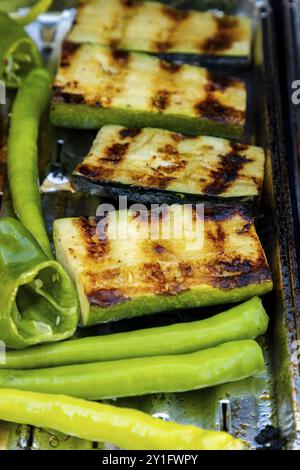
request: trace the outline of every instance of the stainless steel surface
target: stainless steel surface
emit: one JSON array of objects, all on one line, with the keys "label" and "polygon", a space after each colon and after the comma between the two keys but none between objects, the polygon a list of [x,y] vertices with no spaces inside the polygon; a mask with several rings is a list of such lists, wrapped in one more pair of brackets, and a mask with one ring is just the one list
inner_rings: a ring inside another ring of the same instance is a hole
[{"label": "stainless steel surface", "polygon": [[[265,376],[196,392],[158,395],[118,400],[116,405],[136,407],[160,418],[198,425],[206,428],[227,430],[249,442],[252,448],[256,448],[255,435],[268,424],[279,426],[283,436],[287,439],[287,449],[300,448],[300,398],[299,365],[292,361],[300,331],[298,314],[300,303],[293,226],[289,188],[286,171],[284,149],[281,139],[282,127],[280,105],[277,98],[278,87],[272,19],[272,11],[267,1],[238,1],[196,0],[172,2],[180,6],[204,9],[210,8],[231,13],[246,14],[253,19],[254,34],[253,53],[250,65],[246,68],[218,62],[214,68],[243,77],[247,83],[249,93],[246,140],[265,147],[267,156],[266,182],[257,220],[257,227],[272,268],[275,288],[272,294],[265,297],[264,302],[271,319],[269,331],[260,341],[263,347],[267,365]],[[99,199],[72,193],[68,184],[68,177],[74,166],[84,155],[96,133],[61,130],[49,130],[46,125],[41,142],[41,170],[43,202],[48,229],[51,234],[53,220],[58,217],[95,214]],[[109,445],[98,445],[62,435],[25,426],[9,425],[2,423],[0,429],[0,448],[19,449],[71,449],[110,448]],[[44,50],[50,67],[54,68],[59,52],[59,42],[70,25],[74,11],[69,9],[61,14],[45,14],[29,29]],[[78,331],[78,335],[106,333],[203,318],[203,310],[190,310],[119,322],[115,324]],[[2,209],[7,212],[9,206],[7,192]],[[213,311],[207,309],[204,314],[209,314]],[[216,311],[220,311],[225,307],[220,306]]]},{"label": "stainless steel surface", "polygon": [[[285,143],[287,151],[290,180],[293,192],[295,196],[294,203],[294,211],[297,228],[297,237],[300,233],[300,107],[299,103],[300,57],[300,0],[282,0],[282,2],[274,3],[276,10],[277,28],[283,31],[282,40],[279,45],[278,52],[280,59],[282,108],[285,118]],[[300,245],[298,242],[298,258],[300,267]],[[278,21],[281,17],[281,22]]]}]

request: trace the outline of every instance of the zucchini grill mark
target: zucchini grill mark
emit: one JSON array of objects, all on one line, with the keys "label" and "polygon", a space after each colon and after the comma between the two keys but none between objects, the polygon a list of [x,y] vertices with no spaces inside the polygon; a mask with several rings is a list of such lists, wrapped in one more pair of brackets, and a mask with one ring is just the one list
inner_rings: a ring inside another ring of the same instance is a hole
[{"label": "zucchini grill mark", "polygon": [[253,262],[252,260],[242,259],[240,257],[236,257],[229,262],[221,262],[208,266],[214,273],[213,281],[212,283],[214,287],[225,289],[233,289],[233,288],[246,286],[250,284],[263,282],[270,280],[270,273],[264,257],[259,258]]},{"label": "zucchini grill mark", "polygon": [[132,138],[132,139],[138,136],[142,131],[141,129],[133,128],[124,128],[120,130],[119,135],[121,139]]},{"label": "zucchini grill mark", "polygon": [[125,67],[128,65],[129,59],[130,57],[129,52],[116,49],[113,48],[112,50],[112,54],[113,58],[121,67]]},{"label": "zucchini grill mark", "polygon": [[108,241],[107,237],[103,237],[105,238],[101,240],[97,233],[97,224],[101,221],[103,222],[102,227],[104,226],[104,233],[106,233],[108,228],[108,221],[106,217],[96,219],[91,217],[83,217],[77,220],[78,229],[81,233],[81,237],[85,240],[85,244],[87,256],[87,258],[92,258],[99,259],[105,256],[107,252],[108,248]]},{"label": "zucchini grill mark", "polygon": [[[71,104],[85,104],[85,98],[83,94],[76,93],[72,93],[64,92],[64,86],[53,85],[53,97],[54,101],[66,103]],[[64,41],[62,49],[61,68],[64,69],[70,67],[72,60],[80,46],[80,45],[68,41]],[[77,81],[69,81],[66,85],[67,86],[75,89],[79,86]]]},{"label": "zucchini grill mark", "polygon": [[226,122],[231,121],[235,123],[243,123],[245,118],[245,112],[232,107],[221,104],[217,99],[210,95],[209,95],[203,100],[202,100],[195,105],[195,109],[201,117],[216,121],[222,123]]},{"label": "zucchini grill mark", "polygon": [[[80,6],[75,24],[69,35],[69,40],[78,43],[96,43],[121,49],[154,53],[182,53],[213,56],[218,55],[244,57],[249,57],[251,38],[251,22],[247,17],[221,16],[215,15],[211,12],[205,12],[177,9],[159,2],[126,0],[94,0],[90,2],[85,2]],[[153,22],[148,22],[150,16]],[[138,34],[142,29],[142,35]]]},{"label": "zucchini grill mark", "polygon": [[214,73],[210,71],[207,71],[207,84],[205,85],[205,89],[208,93],[212,93],[216,91],[224,91],[228,88],[231,87],[238,86],[239,82],[237,78],[229,76]]},{"label": "zucchini grill mark", "polygon": [[125,143],[121,144],[120,143],[116,143],[106,149],[105,153],[106,157],[105,156],[104,160],[110,162],[117,163],[121,162],[124,156],[125,156],[129,146],[129,143]]},{"label": "zucchini grill mark", "polygon": [[126,7],[131,7],[136,6],[138,2],[136,1],[138,0],[121,0],[121,3]]},{"label": "zucchini grill mark", "polygon": [[242,197],[246,196],[253,197],[259,196],[264,173],[264,149],[226,140],[208,137],[192,137],[157,129],[135,129],[118,126],[104,126],[99,132],[90,152],[76,168],[73,174],[73,181],[75,188],[85,191],[95,190],[104,191],[108,184],[114,188],[122,187],[124,191],[131,188],[138,188],[151,191],[157,189],[198,196]]},{"label": "zucchini grill mark", "polygon": [[[202,284],[225,290],[271,281],[271,277],[267,262],[254,227],[253,221],[245,209],[237,207],[207,205],[205,209],[205,235],[204,247],[199,252],[185,253],[180,241],[166,240],[135,239],[133,258],[128,261],[121,259],[121,254],[116,247],[119,240],[109,239],[109,215],[99,218],[85,218],[73,219],[80,242],[84,247],[85,256],[81,261],[85,269],[82,277],[86,294],[91,306],[107,307],[122,303],[139,295],[155,294],[172,296]],[[107,236],[104,240],[98,240],[96,227],[100,220]],[[232,246],[235,239],[238,246],[244,245],[246,255]],[[163,217],[153,218],[152,223],[162,224],[166,213]],[[150,213],[143,218],[139,218],[139,223],[149,222]],[[194,217],[197,217],[196,211],[192,208]],[[132,221],[136,217],[132,213]]]},{"label": "zucchini grill mark", "polygon": [[[84,163],[78,165],[76,170],[81,174],[88,178],[107,180],[112,178],[117,165],[121,163],[125,157],[130,145],[128,141],[127,143],[115,143],[110,146],[107,146],[104,151],[104,155],[101,159],[102,164],[97,167]],[[137,130],[133,130],[125,129],[129,133],[128,137],[131,137],[130,133],[135,134]],[[124,139],[125,137],[125,131],[121,138]]]},{"label": "zucchini grill mark", "polygon": [[[158,83],[159,89],[156,91],[154,91],[154,95],[151,99],[152,106],[159,112],[163,112],[168,108],[171,103],[172,95],[173,94],[167,87],[169,79],[173,83],[173,77],[181,70],[181,66],[177,64],[163,60],[159,60],[159,64],[161,71]],[[161,88],[160,82],[165,83],[165,88]]]},{"label": "zucchini grill mark", "polygon": [[[98,289],[89,293],[88,298],[90,304],[102,307],[106,307],[119,304],[129,300],[129,298],[124,296],[119,289]],[[92,280],[92,276],[90,279]]]},{"label": "zucchini grill mark", "polygon": [[67,67],[71,65],[72,58],[75,54],[78,49],[79,49],[80,45],[69,41],[65,40],[62,47],[61,67]]},{"label": "zucchini grill mark", "polygon": [[170,103],[171,95],[171,93],[167,90],[159,90],[154,97],[153,99],[152,97],[152,103],[155,108],[159,111],[163,111],[167,109]]},{"label": "zucchini grill mark", "polygon": [[252,162],[252,159],[248,158],[238,152],[248,150],[248,146],[243,144],[238,144],[234,142],[230,143],[232,151],[224,155],[219,155],[220,159],[220,164],[216,170],[211,170],[211,176],[213,180],[211,183],[204,188],[204,193],[211,195],[218,195],[222,193],[225,193],[228,188],[235,182],[238,177],[239,173],[245,164]]},{"label": "zucchini grill mark", "polygon": [[230,87],[238,86],[240,82],[236,78],[212,73],[208,71],[207,74],[207,83],[205,86],[205,90],[207,93],[206,97],[195,105],[195,109],[202,117],[224,123],[227,121],[237,122],[242,124],[245,120],[245,112],[229,106],[226,106],[219,101],[214,94],[216,92],[223,92]]},{"label": "zucchini grill mark", "polygon": [[163,5],[161,9],[162,14],[168,17],[172,22],[172,26],[168,29],[168,33],[167,38],[163,41],[155,41],[152,47],[158,51],[162,53],[167,51],[171,49],[174,45],[173,38],[179,24],[185,20],[189,17],[190,13],[189,11],[179,10],[174,9],[167,6]]},{"label": "zucchini grill mark", "polygon": [[[163,127],[161,120],[172,130],[185,131],[188,125],[194,134],[206,133],[238,138],[242,133],[245,122],[246,92],[244,83],[238,79],[224,78],[211,74],[205,69],[189,65],[178,66],[141,53],[132,53],[113,49],[95,44],[85,44],[73,49],[66,43],[67,49],[64,53],[64,58],[53,87],[54,91],[52,117],[54,124],[62,127],[99,128],[107,121],[111,109],[113,123],[139,127],[139,121],[145,112],[145,119],[150,127]],[[87,105],[91,112],[86,111],[86,115],[82,120],[65,105],[80,105],[79,111],[83,112],[83,106]],[[188,79],[188,90],[184,85],[184,79]]]},{"label": "zucchini grill mark", "polygon": [[66,104],[84,104],[86,103],[86,99],[82,94],[78,94],[63,92],[63,87],[58,86],[54,86],[53,89],[53,97],[54,101],[58,102],[62,102]]},{"label": "zucchini grill mark", "polygon": [[[61,85],[53,84],[53,102],[62,102],[66,104],[86,104],[97,108],[108,107],[110,106],[113,98],[122,93],[123,89],[123,84],[129,69],[131,55],[128,51],[119,50],[115,48],[111,48],[108,53],[109,57],[108,58],[111,66],[114,67],[117,78],[117,84],[114,83],[114,78],[111,71],[108,69],[103,72],[105,79],[105,84],[101,92],[101,96],[98,95],[94,97],[88,98],[77,90],[80,86],[79,80],[70,80]],[[72,61],[76,60],[77,51],[80,53],[80,44],[74,44],[66,40],[63,44],[61,67],[61,71],[65,71],[72,66]],[[99,63],[99,68],[103,67],[101,63]],[[67,89],[72,90],[73,91],[64,91]]]},{"label": "zucchini grill mark", "polygon": [[202,43],[199,46],[200,51],[205,54],[209,55],[213,55],[217,52],[223,52],[232,47],[235,42],[240,40],[241,34],[239,28],[239,22],[237,18],[227,17],[219,17],[215,16],[214,20],[216,24],[216,31],[214,35],[208,38]]},{"label": "zucchini grill mark", "polygon": [[174,62],[169,62],[165,60],[160,60],[160,68],[161,66],[162,70],[166,70],[166,71],[175,73],[181,70],[182,66],[182,64],[178,64]]}]

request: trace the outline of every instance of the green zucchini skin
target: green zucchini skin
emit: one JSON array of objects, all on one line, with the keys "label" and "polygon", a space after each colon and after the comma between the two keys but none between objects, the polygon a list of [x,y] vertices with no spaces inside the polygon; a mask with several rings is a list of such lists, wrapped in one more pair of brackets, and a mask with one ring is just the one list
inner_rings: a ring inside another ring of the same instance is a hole
[{"label": "green zucchini skin", "polygon": [[[240,70],[247,70],[251,63],[250,58],[250,54],[248,57],[240,56],[232,56],[228,55],[224,56],[208,55],[195,54],[187,53],[176,53],[176,59],[181,63],[189,64],[194,65],[200,64],[204,67],[217,67],[219,70],[230,71],[229,73],[232,73],[233,68]],[[160,53],[154,55],[163,60],[172,62],[174,59],[174,54],[168,53]]]},{"label": "green zucchini skin", "polygon": [[[111,199],[117,200],[121,197],[127,197],[128,201],[147,205],[154,204],[189,204],[204,203],[206,202],[218,204],[224,203],[224,198],[211,196],[209,197],[174,192],[156,189],[151,189],[143,187],[125,185],[120,183],[104,182],[94,182],[85,177],[74,174],[72,176],[72,186],[76,191]],[[226,198],[226,203],[240,205],[242,202],[250,211],[250,208],[254,210],[257,203],[258,198],[249,196],[250,197],[232,197]]]},{"label": "green zucchini skin", "polygon": [[176,65],[142,53],[131,53],[124,51],[116,51],[107,47],[94,44],[77,45],[65,43],[60,67],[53,87],[54,91],[52,113],[52,121],[55,126],[83,129],[98,129],[107,124],[117,124],[129,127],[157,127],[193,135],[203,134],[237,138],[242,138],[245,123],[246,101],[246,91],[245,84],[236,78],[219,76],[203,68],[187,65]]},{"label": "green zucchini skin", "polygon": [[125,303],[106,308],[94,306],[90,307],[88,322],[82,326],[90,326],[101,323],[108,323],[120,320],[126,318],[130,318],[182,309],[187,309],[212,306],[217,305],[242,302],[254,296],[261,296],[271,291],[273,287],[272,281],[268,280],[265,282],[229,290],[204,288],[194,289],[191,291],[181,293],[174,296],[154,296],[150,298],[147,296],[129,300]]},{"label": "green zucchini skin", "polygon": [[[120,239],[115,237],[113,217],[110,213],[103,218],[81,218],[56,220],[54,224],[54,236],[57,258],[69,273],[77,287],[81,305],[81,323],[85,326],[177,309],[199,307],[243,301],[256,295],[260,296],[272,290],[272,280],[267,261],[254,227],[253,221],[243,208],[224,206],[209,208],[205,205],[204,234],[204,244],[202,248],[194,247],[190,252],[185,239],[145,239],[138,234]],[[115,214],[119,234],[124,228],[124,215],[132,225],[140,223],[133,212],[120,211]],[[180,211],[179,206],[173,206],[166,211],[175,221]],[[106,228],[104,240],[99,239],[97,230],[99,220]],[[151,228],[159,224],[160,232],[163,228],[164,215],[162,219],[153,219]],[[148,220],[152,213],[148,212],[142,217],[141,224]],[[194,208],[187,208],[192,212]]]},{"label": "green zucchini skin", "polygon": [[178,115],[168,115],[152,113],[148,113],[135,110],[104,108],[99,108],[84,104],[74,104],[57,102],[54,98],[51,111],[51,121],[54,126],[65,128],[89,130],[99,129],[104,126],[109,124],[122,125],[131,128],[155,127],[196,136],[202,134],[242,140],[244,133],[244,127],[238,124],[217,122],[204,118],[196,119]]}]

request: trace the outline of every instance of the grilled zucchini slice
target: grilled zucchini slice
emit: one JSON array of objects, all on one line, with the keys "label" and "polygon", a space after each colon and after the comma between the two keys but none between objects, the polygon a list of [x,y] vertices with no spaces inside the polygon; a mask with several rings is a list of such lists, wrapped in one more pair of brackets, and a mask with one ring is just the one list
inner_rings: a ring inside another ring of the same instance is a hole
[{"label": "grilled zucchini slice", "polygon": [[263,149],[218,138],[204,136],[192,137],[163,130],[147,128],[143,129],[132,129],[112,125],[103,127],[99,132],[88,155],[76,168],[73,174],[73,186],[78,190],[113,197],[123,195],[134,201],[155,203],[181,200],[196,199],[202,196],[228,198],[254,197],[259,196],[263,179],[265,158]]},{"label": "grilled zucchini slice", "polygon": [[216,75],[203,68],[187,65],[176,65],[142,53],[131,53],[123,51],[117,51],[107,47],[94,44],[73,45],[65,42],[61,65],[54,84],[52,119],[55,125],[63,127],[90,129],[98,129],[106,124],[118,124],[130,127],[157,127],[190,134],[204,134],[238,138],[242,136],[245,122],[246,98],[245,84],[238,79]]},{"label": "grilled zucchini slice", "polygon": [[[204,224],[201,224],[201,217],[196,207],[191,205],[165,206],[164,211],[144,211],[138,212],[123,210],[109,213],[99,218],[71,218],[56,220],[54,226],[54,237],[57,257],[76,283],[80,299],[83,325],[90,325],[180,308],[198,307],[240,301],[255,295],[261,295],[272,290],[272,279],[266,258],[255,230],[253,222],[242,208],[225,206],[205,207]],[[204,225],[204,232],[200,231]]]},{"label": "grilled zucchini slice", "polygon": [[249,57],[252,33],[250,20],[244,17],[215,15],[211,12],[184,11],[175,9],[160,2],[116,0],[90,0],[79,4],[76,22],[67,39],[76,43],[88,42],[111,46],[115,48],[156,53],[182,53],[218,56]]}]

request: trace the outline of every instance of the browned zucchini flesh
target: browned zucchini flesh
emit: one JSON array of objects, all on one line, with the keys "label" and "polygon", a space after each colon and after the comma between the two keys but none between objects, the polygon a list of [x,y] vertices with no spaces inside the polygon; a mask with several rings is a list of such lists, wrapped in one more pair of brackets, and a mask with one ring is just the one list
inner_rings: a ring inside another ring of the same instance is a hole
[{"label": "browned zucchini flesh", "polygon": [[233,16],[226,16],[207,11],[203,12],[187,10],[179,10],[158,2],[118,0],[87,0],[79,4],[76,22],[68,37],[70,41],[78,43],[90,42],[111,46],[116,48],[156,53],[185,53],[215,56],[225,56],[248,57],[250,53],[251,39],[251,22],[247,17]]},{"label": "browned zucchini flesh", "polygon": [[167,202],[168,198],[185,200],[185,196],[198,197],[204,196],[226,198],[251,198],[259,196],[263,180],[265,158],[264,149],[218,138],[204,136],[192,137],[164,130],[147,128],[141,129],[131,129],[120,126],[111,125],[101,128],[89,153],[73,172],[73,186],[81,191],[108,196],[121,195],[127,196],[132,200],[154,202]]},{"label": "browned zucchini flesh", "polygon": [[118,51],[96,44],[73,45],[65,43],[60,67],[54,83],[54,91],[52,117],[53,122],[56,126],[84,129],[98,129],[107,124],[117,124],[129,127],[156,127],[194,135],[200,134],[234,138],[241,138],[244,130],[246,107],[246,88],[244,82],[235,78],[216,75],[204,68],[188,65],[178,65],[141,53],[131,53],[124,51]]},{"label": "browned zucchini flesh", "polygon": [[124,210],[109,213],[99,218],[71,218],[56,220],[54,226],[54,236],[57,258],[67,270],[76,284],[79,293],[83,326],[180,308],[198,307],[240,301],[272,290],[272,279],[266,258],[255,229],[253,221],[242,208],[225,206],[205,207],[203,227],[201,215],[195,206],[186,205],[184,214],[180,205],[173,205],[160,212],[154,211],[137,212]]}]

